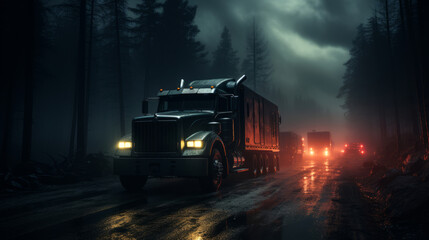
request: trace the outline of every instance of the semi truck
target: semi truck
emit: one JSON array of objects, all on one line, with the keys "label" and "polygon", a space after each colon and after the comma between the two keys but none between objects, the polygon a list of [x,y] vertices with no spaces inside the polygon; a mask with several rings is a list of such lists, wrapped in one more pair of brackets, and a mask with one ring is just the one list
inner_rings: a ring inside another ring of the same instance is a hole
[{"label": "semi truck", "polygon": [[326,157],[331,155],[332,151],[332,146],[331,133],[328,131],[317,131],[313,130],[312,132],[308,132],[307,135],[307,140],[308,152],[310,156],[324,156]]},{"label": "semi truck", "polygon": [[303,138],[298,134],[294,132],[288,131],[286,132],[280,132],[279,142],[280,144],[280,162],[283,163],[287,164],[291,164],[297,160],[301,160],[303,159],[304,149],[304,138]]},{"label": "semi truck", "polygon": [[143,115],[132,119],[132,133],[124,137],[119,141],[114,162],[114,173],[119,176],[122,186],[129,191],[133,191],[143,188],[149,176],[154,177],[189,177],[199,179],[202,189],[209,191],[217,191],[220,187],[223,179],[233,173],[247,172],[254,177],[270,173],[274,173],[279,170],[279,126],[281,119],[276,105],[247,87],[242,83],[247,79],[245,75],[237,80],[230,78],[199,80],[192,81],[186,88],[182,79],[176,89],[168,90],[160,89],[157,95],[158,107],[156,113],[148,114],[148,101],[144,100],[142,106]]}]

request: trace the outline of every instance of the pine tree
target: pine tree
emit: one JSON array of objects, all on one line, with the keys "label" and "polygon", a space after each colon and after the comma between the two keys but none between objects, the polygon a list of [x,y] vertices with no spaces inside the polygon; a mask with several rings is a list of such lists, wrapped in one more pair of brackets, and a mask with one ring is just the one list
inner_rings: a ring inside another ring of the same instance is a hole
[{"label": "pine tree", "polygon": [[157,40],[157,44],[156,48],[159,54],[160,61],[157,65],[158,75],[160,79],[165,79],[168,84],[177,85],[178,79],[183,78],[187,79],[197,77],[201,77],[206,64],[205,58],[206,54],[204,45],[195,39],[199,31],[198,26],[194,24],[194,20],[197,8],[196,6],[190,6],[186,0],[166,0],[163,6],[163,10],[160,21],[161,26]]},{"label": "pine tree", "polygon": [[214,77],[234,77],[238,75],[237,67],[239,62],[239,58],[237,57],[237,53],[232,47],[231,36],[228,29],[225,26],[221,35],[221,39],[219,43],[217,48],[213,54],[214,59],[212,66],[212,72]]},{"label": "pine tree", "polygon": [[141,61],[145,70],[144,89],[144,97],[148,97],[149,93],[150,86],[153,81],[152,76],[152,69],[154,65],[156,55],[154,50],[155,42],[157,35],[157,29],[160,25],[160,14],[158,10],[162,5],[156,0],[147,0],[140,3],[134,8],[129,8],[131,12],[135,13],[135,18],[131,20],[132,26],[130,27],[130,31],[132,40],[132,44],[137,56],[142,56],[142,59],[136,59]]},{"label": "pine tree", "polygon": [[85,81],[86,73],[85,75],[86,49],[86,43],[85,45],[86,37],[86,0],[81,0],[80,3],[79,40],[78,45],[78,55],[77,64],[76,85],[78,90],[77,103],[77,132],[76,157],[79,161],[83,160],[86,154],[86,146],[85,135],[86,137],[85,128],[85,115],[84,117],[85,109],[85,93],[86,95]]},{"label": "pine tree", "polygon": [[261,31],[257,25],[254,19],[251,32],[249,35],[247,42],[247,54],[242,64],[242,72],[248,76],[254,90],[258,89],[262,86],[266,86],[269,81],[272,74],[273,69],[271,64],[269,60],[269,54],[266,42],[262,35]]},{"label": "pine tree", "polygon": [[128,32],[128,26],[129,20],[126,13],[127,5],[127,0],[115,0],[113,1],[106,1],[103,6],[105,14],[105,21],[106,23],[101,33],[104,39],[103,46],[106,51],[104,52],[105,58],[105,63],[111,71],[105,73],[110,75],[110,78],[116,79],[117,93],[117,100],[119,108],[119,124],[120,136],[125,136],[125,119],[124,96],[124,86],[123,61],[128,58],[128,48],[129,44],[127,32]]}]

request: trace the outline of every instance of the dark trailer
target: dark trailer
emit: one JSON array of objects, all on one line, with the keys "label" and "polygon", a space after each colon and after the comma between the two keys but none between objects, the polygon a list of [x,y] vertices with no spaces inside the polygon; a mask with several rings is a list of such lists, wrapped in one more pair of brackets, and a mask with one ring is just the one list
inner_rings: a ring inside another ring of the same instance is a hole
[{"label": "dark trailer", "polygon": [[170,90],[161,90],[158,94],[158,111],[153,114],[147,114],[147,102],[143,103],[144,116],[136,117],[132,123],[132,135],[121,140],[118,145],[117,157],[114,162],[114,173],[119,175],[123,186],[129,190],[136,190],[144,185],[148,176],[159,177],[165,177],[169,176],[198,178],[204,189],[215,190],[219,188],[222,179],[233,173],[249,171],[254,176],[275,172],[279,169],[278,155],[279,151],[279,119],[278,106],[241,84],[245,80],[244,76],[237,81],[231,78],[202,80],[193,81],[185,88],[183,79],[177,89]]},{"label": "dark trailer", "polygon": [[307,133],[307,139],[308,151],[310,155],[328,156],[330,155],[332,151],[332,147],[331,134],[329,131],[313,131]]},{"label": "dark trailer", "polygon": [[280,132],[280,136],[279,140],[280,144],[280,162],[283,163],[291,164],[292,163],[296,160],[301,160],[303,159],[304,147],[304,140],[301,135],[298,134],[294,132],[289,131],[287,132]]}]

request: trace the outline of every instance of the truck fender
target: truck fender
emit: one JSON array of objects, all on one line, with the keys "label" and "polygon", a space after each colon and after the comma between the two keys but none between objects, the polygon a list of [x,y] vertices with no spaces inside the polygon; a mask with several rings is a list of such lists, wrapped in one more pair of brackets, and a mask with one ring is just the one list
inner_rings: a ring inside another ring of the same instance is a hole
[{"label": "truck fender", "polygon": [[223,163],[225,171],[226,169],[224,176],[226,176],[229,172],[229,168],[227,156],[225,146],[222,140],[219,135],[211,131],[199,131],[186,138],[186,141],[193,140],[202,140],[206,146],[203,151],[202,155],[206,156],[210,156],[212,152],[214,147],[216,147],[220,150],[224,160]]}]

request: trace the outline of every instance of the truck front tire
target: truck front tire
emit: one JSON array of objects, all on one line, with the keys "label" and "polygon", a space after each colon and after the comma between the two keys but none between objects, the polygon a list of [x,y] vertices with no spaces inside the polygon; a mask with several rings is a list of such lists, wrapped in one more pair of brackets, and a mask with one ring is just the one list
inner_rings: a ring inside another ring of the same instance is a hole
[{"label": "truck front tire", "polygon": [[146,182],[148,177],[146,176],[137,176],[125,175],[121,175],[120,177],[120,181],[122,185],[126,190],[130,192],[134,192],[138,191],[144,186]]},{"label": "truck front tire", "polygon": [[218,191],[221,185],[223,176],[223,158],[221,152],[217,148],[213,148],[211,156],[209,160],[208,171],[208,176],[206,177],[200,178],[200,182],[201,186],[204,191],[213,192]]}]

